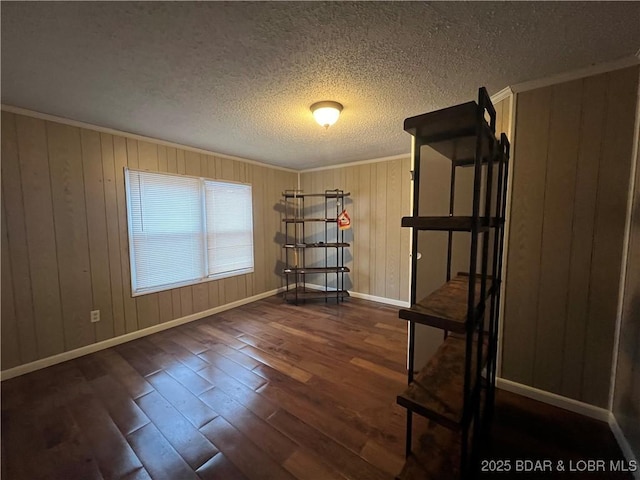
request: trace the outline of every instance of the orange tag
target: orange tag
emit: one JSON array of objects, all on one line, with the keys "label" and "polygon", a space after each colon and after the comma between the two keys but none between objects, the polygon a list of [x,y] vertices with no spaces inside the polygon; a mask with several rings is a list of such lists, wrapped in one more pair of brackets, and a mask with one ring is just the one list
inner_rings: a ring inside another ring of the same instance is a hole
[{"label": "orange tag", "polygon": [[338,216],[337,218],[338,226],[340,230],[343,230],[351,228],[351,222],[350,217],[345,208]]}]

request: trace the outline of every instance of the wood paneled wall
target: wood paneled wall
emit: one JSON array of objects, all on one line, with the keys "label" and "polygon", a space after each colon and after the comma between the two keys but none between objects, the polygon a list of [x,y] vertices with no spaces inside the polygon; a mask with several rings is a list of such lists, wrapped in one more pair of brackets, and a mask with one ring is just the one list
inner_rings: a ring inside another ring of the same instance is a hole
[{"label": "wood paneled wall", "polygon": [[598,406],[607,408],[622,258],[638,79],[638,66],[521,93],[517,96],[513,189],[507,264],[502,376],[511,380]]},{"label": "wood paneled wall", "polygon": [[340,188],[351,193],[346,205],[353,227],[346,232],[345,240],[350,242],[351,246],[345,256],[346,264],[351,270],[347,286],[350,291],[397,300],[408,301],[409,297],[410,265],[409,230],[401,228],[401,216],[410,215],[410,159],[408,155],[407,158],[301,173],[301,188],[308,193],[324,192],[324,190]]},{"label": "wood paneled wall", "polygon": [[636,166],[634,202],[632,211],[626,268],[626,276],[624,290],[624,298],[620,331],[613,410],[617,421],[637,458],[640,458],[640,151],[639,149]]},{"label": "wood paneled wall", "polygon": [[[2,111],[2,317],[1,322],[2,370],[175,319],[280,287],[281,279],[275,270],[282,249],[275,239],[281,222],[279,203],[281,190],[297,186],[296,173],[213,156]],[[131,296],[130,270],[123,170],[125,166],[155,171],[179,173],[253,184],[255,265],[254,273],[136,297]],[[89,320],[89,311],[100,309],[101,321],[93,325]]]}]

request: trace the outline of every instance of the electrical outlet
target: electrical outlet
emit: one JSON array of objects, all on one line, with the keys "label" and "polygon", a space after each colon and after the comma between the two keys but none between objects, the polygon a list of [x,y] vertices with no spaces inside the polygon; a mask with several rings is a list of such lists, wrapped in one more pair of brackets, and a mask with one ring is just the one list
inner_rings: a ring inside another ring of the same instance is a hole
[{"label": "electrical outlet", "polygon": [[90,319],[91,323],[95,323],[100,321],[100,312],[99,310],[95,310],[90,312]]}]

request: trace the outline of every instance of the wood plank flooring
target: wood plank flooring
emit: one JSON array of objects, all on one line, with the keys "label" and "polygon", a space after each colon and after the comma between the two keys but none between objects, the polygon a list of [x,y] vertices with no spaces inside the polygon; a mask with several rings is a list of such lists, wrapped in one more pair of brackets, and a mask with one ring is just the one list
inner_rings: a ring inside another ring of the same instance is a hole
[{"label": "wood plank flooring", "polygon": [[4,382],[2,386],[2,479],[190,479],[392,479],[403,464],[404,410],[395,404],[395,396],[405,385],[406,323],[397,318],[397,309],[353,298],[336,308],[335,303],[309,303],[300,307],[284,304],[279,296],[270,298]]},{"label": "wood plank flooring", "polygon": [[[403,466],[405,411],[394,402],[405,386],[406,322],[398,319],[398,309],[352,298],[342,304],[308,303],[301,307],[285,304],[279,296],[270,298],[7,381],[2,383],[2,425],[1,460],[3,480],[73,479],[206,479],[391,480]],[[599,448],[620,459],[613,439],[605,424],[591,425],[590,420],[504,392],[499,392],[493,441],[488,446],[485,458],[585,458],[604,458],[595,454]],[[590,438],[596,447],[588,448]]]}]

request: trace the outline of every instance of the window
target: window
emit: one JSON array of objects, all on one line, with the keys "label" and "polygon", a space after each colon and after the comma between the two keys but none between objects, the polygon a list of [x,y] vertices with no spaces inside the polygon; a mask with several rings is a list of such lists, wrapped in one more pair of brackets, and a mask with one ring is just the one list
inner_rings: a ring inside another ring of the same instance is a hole
[{"label": "window", "polygon": [[253,242],[252,193],[250,185],[161,173],[155,173],[126,169],[126,187],[132,286],[133,296],[230,276],[253,272]]}]

